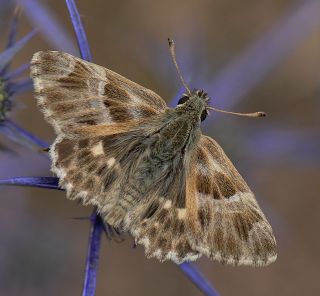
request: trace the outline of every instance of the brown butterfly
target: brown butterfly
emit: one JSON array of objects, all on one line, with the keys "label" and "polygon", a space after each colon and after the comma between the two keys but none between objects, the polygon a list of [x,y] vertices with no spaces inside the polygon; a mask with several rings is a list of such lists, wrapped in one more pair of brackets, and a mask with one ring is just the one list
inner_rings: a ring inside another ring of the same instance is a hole
[{"label": "brown butterfly", "polygon": [[[200,124],[207,115],[209,107],[207,94],[198,90],[190,92],[181,75],[176,62],[173,43],[170,39],[171,55],[188,93],[181,98],[176,108],[168,108],[164,100],[155,93],[103,67],[84,61],[69,54],[53,51],[39,52],[34,55],[31,64],[31,72],[38,104],[48,122],[54,127],[57,137],[50,149],[52,161],[52,170],[60,179],[60,186],[66,189],[68,199],[79,199],[84,203],[96,206],[100,214],[107,223],[123,231],[129,231],[135,239],[136,243],[144,245],[147,257],[155,257],[162,261],[171,260],[177,263],[195,260],[203,254],[222,263],[259,266],[266,265],[276,260],[276,243],[270,226],[258,205],[253,193],[218,144],[211,138],[202,134]],[[264,113],[255,113],[248,116],[262,116]]]}]

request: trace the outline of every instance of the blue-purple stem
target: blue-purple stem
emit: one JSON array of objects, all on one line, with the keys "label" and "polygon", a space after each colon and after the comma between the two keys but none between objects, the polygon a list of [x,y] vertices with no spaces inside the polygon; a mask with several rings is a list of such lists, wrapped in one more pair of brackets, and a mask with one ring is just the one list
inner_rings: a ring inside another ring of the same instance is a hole
[{"label": "blue-purple stem", "polygon": [[[94,210],[93,217],[91,227],[91,231],[89,239],[88,254],[87,252],[85,275],[82,296],[93,296],[95,293],[98,268],[99,255],[101,242],[102,231],[104,230],[102,221],[100,217],[99,217]],[[85,31],[82,23],[81,18],[74,0],[66,0],[67,5],[74,30],[77,38],[78,45],[80,52],[81,58],[88,61],[92,61],[92,56],[91,52]]]},{"label": "blue-purple stem", "polygon": [[78,45],[80,50],[81,58],[87,61],[92,61],[92,56],[91,52],[85,31],[82,23],[81,18],[74,0],[66,0],[66,2],[69,12],[72,23],[76,34]]},{"label": "blue-purple stem", "polygon": [[180,268],[189,278],[204,294],[204,295],[211,296],[219,296],[219,294],[214,288],[209,281],[205,279],[205,278],[197,268],[196,266],[190,263],[185,262],[179,265]]},{"label": "blue-purple stem", "polygon": [[69,35],[63,26],[59,21],[59,16],[54,14],[48,7],[46,3],[50,2],[39,0],[15,0],[22,5],[24,15],[26,15],[33,24],[35,28],[39,28],[42,32],[42,36],[57,50],[67,52],[76,55],[78,51]]},{"label": "blue-purple stem", "polygon": [[6,48],[9,48],[15,44],[17,34],[18,20],[20,13],[20,7],[17,5],[15,9],[12,21],[10,27],[10,29],[7,42]]},{"label": "blue-purple stem", "polygon": [[49,147],[49,144],[32,134],[27,131],[21,127],[17,124],[13,122],[9,119],[6,119],[4,122],[5,126],[18,132],[20,136],[21,136],[27,140],[28,141],[34,144],[43,148],[45,148]]},{"label": "blue-purple stem", "polygon": [[101,245],[102,234],[104,230],[103,222],[99,216],[94,209],[91,221],[92,221],[90,233],[88,250],[87,255],[87,262],[86,266],[84,283],[83,287],[82,296],[91,296],[95,295],[96,284],[98,268],[99,258],[100,251]]},{"label": "blue-purple stem", "polygon": [[21,49],[36,33],[36,31],[34,30],[19,40],[13,45],[9,48],[8,48],[0,54],[0,72],[3,76],[3,71],[5,70],[12,60],[13,58]]},{"label": "blue-purple stem", "polygon": [[9,87],[8,88],[8,92],[9,96],[13,96],[13,95],[28,91],[32,90],[33,88],[33,84],[31,79],[29,78],[24,78],[17,81],[8,83]]},{"label": "blue-purple stem", "polygon": [[[20,7],[18,6],[16,6],[12,22],[10,26],[10,29],[7,42],[6,49],[8,49],[13,46],[16,40],[17,30],[18,20],[20,12]],[[3,74],[7,72],[8,68],[10,67],[10,63],[9,62],[2,70],[1,76],[3,76]]]},{"label": "blue-purple stem", "polygon": [[59,190],[58,184],[59,182],[59,179],[55,177],[13,177],[15,178],[1,179],[0,180],[0,185],[22,186],[42,188]]},{"label": "blue-purple stem", "polygon": [[23,64],[16,69],[11,71],[4,74],[2,78],[7,81],[10,80],[11,80],[19,76],[25,72],[25,71],[29,70],[30,64],[28,63],[24,63],[26,64]]}]

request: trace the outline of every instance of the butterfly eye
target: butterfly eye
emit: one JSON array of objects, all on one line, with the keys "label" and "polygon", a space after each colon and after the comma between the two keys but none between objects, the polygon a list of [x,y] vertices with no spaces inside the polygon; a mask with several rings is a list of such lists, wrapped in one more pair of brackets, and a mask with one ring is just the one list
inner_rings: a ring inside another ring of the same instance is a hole
[{"label": "butterfly eye", "polygon": [[206,109],[202,111],[201,116],[201,121],[204,121],[206,118],[208,114],[207,110]]},{"label": "butterfly eye", "polygon": [[182,96],[184,97],[180,98],[179,102],[178,100],[178,105],[184,104],[189,98],[188,96]]}]

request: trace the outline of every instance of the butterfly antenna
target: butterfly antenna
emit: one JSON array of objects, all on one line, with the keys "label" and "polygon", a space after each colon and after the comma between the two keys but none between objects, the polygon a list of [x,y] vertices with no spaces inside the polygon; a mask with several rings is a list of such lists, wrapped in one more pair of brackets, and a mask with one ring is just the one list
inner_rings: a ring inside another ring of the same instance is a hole
[{"label": "butterfly antenna", "polygon": [[236,115],[241,116],[257,118],[258,117],[265,117],[266,115],[266,113],[264,112],[245,113],[240,113],[227,111],[211,107],[207,107],[207,109],[208,109],[223,113]]},{"label": "butterfly antenna", "polygon": [[170,38],[168,38],[168,40],[170,52],[172,59],[177,71],[181,81],[184,87],[185,87],[189,94],[191,94],[190,90],[183,77],[180,71],[180,69],[177,63],[176,59],[175,48],[174,41]]}]

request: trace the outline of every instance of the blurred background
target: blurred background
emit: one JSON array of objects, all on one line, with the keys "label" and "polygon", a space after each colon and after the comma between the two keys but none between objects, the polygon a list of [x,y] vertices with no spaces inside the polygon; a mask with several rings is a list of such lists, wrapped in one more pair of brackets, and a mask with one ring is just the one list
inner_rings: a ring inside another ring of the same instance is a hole
[{"label": "blurred background", "polygon": [[[204,88],[212,98],[211,103],[214,107],[240,112],[266,111],[269,117],[260,119],[234,117],[213,112],[203,126],[203,132],[217,140],[255,193],[258,201],[273,227],[278,243],[278,260],[266,268],[235,267],[225,266],[203,257],[195,263],[222,295],[319,295],[320,248],[319,227],[320,200],[319,196],[320,172],[320,1],[264,0],[255,1],[249,0],[149,1],[145,0],[125,1],[78,0],[77,4],[87,32],[95,63],[105,66],[134,81],[155,91],[174,107],[181,86],[168,52],[167,37],[175,39],[178,62],[191,88]],[[53,190],[11,187],[0,187],[0,295],[79,295],[81,291],[89,230],[89,221],[75,220],[74,217],[89,217],[92,209],[67,200],[63,192]],[[124,242],[107,241],[104,236],[99,269],[97,295],[155,295],[202,295],[174,263],[160,263],[153,259],[146,259],[142,247],[132,249],[133,240],[127,237]],[[79,55],[65,1],[19,0],[23,8],[18,26],[18,40],[36,27],[39,31],[14,58],[12,68],[29,61],[33,53],[40,50],[55,49]],[[0,135],[0,178],[19,176],[51,176],[49,162],[42,154],[10,141],[5,135]],[[55,135],[36,107],[32,91],[13,97],[13,109],[8,118],[51,144]],[[0,0],[0,47],[5,48],[16,1]]]}]

